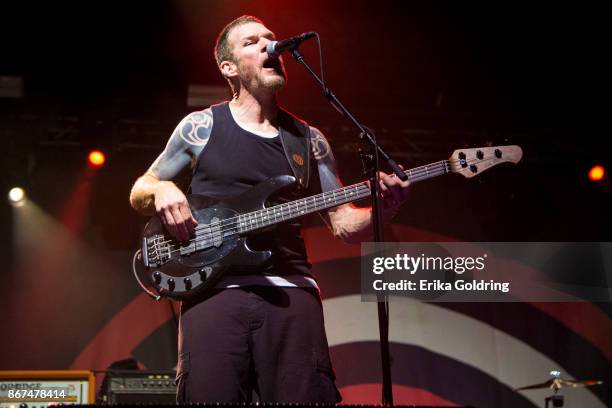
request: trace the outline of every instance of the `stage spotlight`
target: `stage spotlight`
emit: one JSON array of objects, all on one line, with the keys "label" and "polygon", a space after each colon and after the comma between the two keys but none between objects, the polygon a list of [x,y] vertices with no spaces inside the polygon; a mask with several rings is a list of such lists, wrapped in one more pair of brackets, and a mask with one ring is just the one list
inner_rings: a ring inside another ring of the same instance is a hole
[{"label": "stage spotlight", "polygon": [[90,164],[95,167],[99,167],[103,165],[105,161],[105,155],[99,150],[94,150],[90,152],[88,157],[89,161]]},{"label": "stage spotlight", "polygon": [[22,204],[25,200],[25,192],[22,188],[18,187],[14,187],[9,191],[8,196],[9,202],[13,205],[18,205]]},{"label": "stage spotlight", "polygon": [[599,165],[596,165],[591,168],[588,174],[589,179],[592,181],[600,181],[604,178],[605,174],[605,170],[603,166]]}]

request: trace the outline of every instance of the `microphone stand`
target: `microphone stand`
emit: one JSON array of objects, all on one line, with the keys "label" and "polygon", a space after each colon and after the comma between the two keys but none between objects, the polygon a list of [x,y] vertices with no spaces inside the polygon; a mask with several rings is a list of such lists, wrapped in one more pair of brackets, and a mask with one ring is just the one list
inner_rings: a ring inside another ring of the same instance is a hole
[{"label": "microphone stand", "polygon": [[[296,61],[304,66],[320,85],[326,98],[335,109],[342,115],[348,118],[358,130],[360,140],[365,143],[367,153],[360,153],[364,166],[367,170],[370,186],[372,201],[372,220],[374,232],[374,242],[384,242],[382,223],[379,187],[379,155],[385,160],[399,179],[403,181],[407,180],[407,176],[390,156],[377,144],[375,134],[356,119],[305,61],[303,56],[296,46],[291,52]],[[388,335],[389,325],[389,311],[388,296],[380,293],[377,297],[378,315],[380,338],[381,360],[383,381],[382,385],[382,405],[393,407],[393,399]]]}]

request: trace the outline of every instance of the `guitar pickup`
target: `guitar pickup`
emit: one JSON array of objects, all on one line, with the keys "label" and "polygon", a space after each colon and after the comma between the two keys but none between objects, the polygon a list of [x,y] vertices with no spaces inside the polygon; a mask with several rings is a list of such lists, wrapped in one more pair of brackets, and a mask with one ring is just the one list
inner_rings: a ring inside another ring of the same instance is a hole
[{"label": "guitar pickup", "polygon": [[201,226],[201,230],[197,232],[195,238],[190,241],[188,245],[184,245],[179,248],[180,254],[181,256],[188,255],[201,250],[209,248],[213,246],[217,248],[220,247],[223,242],[223,232],[221,229],[221,220],[215,217],[212,217],[210,224]]}]

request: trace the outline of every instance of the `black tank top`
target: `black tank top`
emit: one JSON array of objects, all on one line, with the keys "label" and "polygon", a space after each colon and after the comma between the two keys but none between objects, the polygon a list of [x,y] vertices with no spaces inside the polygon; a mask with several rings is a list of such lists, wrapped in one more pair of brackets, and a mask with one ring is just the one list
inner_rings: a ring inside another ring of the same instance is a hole
[{"label": "black tank top", "polygon": [[[192,193],[219,199],[237,196],[259,183],[271,177],[281,175],[291,175],[292,171],[287,159],[279,136],[268,138],[254,134],[240,127],[235,121],[227,103],[211,106],[213,117],[213,127],[207,144],[197,159],[192,176],[191,187]],[[298,273],[309,275],[311,265],[307,261],[307,256],[301,232],[301,224],[299,220],[289,223],[279,224],[273,230],[255,234],[249,238],[249,246],[254,250],[271,250],[273,254],[272,263],[262,270],[262,273],[281,276]],[[298,198],[293,192],[276,198],[281,202]]]}]

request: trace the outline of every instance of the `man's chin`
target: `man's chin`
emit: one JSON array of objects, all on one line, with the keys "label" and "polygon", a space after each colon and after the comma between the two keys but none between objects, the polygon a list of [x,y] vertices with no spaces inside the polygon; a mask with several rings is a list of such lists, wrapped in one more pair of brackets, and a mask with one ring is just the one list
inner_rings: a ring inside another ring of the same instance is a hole
[{"label": "man's chin", "polygon": [[263,84],[266,88],[268,88],[276,90],[280,89],[285,86],[286,82],[286,80],[283,76],[277,75],[277,76],[266,78]]}]

